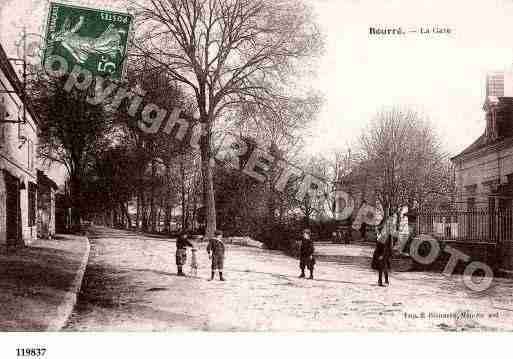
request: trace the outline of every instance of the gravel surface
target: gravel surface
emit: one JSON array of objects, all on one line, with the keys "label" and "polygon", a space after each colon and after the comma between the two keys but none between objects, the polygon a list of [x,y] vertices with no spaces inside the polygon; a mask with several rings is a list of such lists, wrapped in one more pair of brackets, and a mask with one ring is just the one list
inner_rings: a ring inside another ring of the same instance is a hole
[{"label": "gravel surface", "polygon": [[290,331],[331,331],[335,330],[378,331],[456,331],[513,330],[511,296],[513,289],[513,280],[498,280],[486,294],[477,294],[466,289],[459,276],[445,277],[438,273],[394,272],[391,276],[391,287],[377,287],[377,274],[369,268],[371,250],[367,247],[336,245],[318,245],[317,250],[320,256],[313,280],[298,279],[298,261],[279,252],[227,244],[225,266],[226,282],[208,281],[210,270],[204,243],[198,243],[198,278],[176,276],[174,240],[103,228],[95,228],[90,238],[92,245],[90,257],[77,307],[67,327],[70,331],[139,330]]}]

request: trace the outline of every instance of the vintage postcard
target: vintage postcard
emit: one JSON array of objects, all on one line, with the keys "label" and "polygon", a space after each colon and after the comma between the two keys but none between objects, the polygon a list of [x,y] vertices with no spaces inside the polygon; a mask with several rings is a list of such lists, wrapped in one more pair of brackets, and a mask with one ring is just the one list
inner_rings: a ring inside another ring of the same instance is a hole
[{"label": "vintage postcard", "polygon": [[[240,333],[356,332],[413,333],[511,332],[513,328],[513,41],[513,1],[497,1],[213,0],[0,0],[0,332],[69,333],[190,333],[223,332],[225,338]],[[50,345],[14,343],[8,357],[54,358]]]}]

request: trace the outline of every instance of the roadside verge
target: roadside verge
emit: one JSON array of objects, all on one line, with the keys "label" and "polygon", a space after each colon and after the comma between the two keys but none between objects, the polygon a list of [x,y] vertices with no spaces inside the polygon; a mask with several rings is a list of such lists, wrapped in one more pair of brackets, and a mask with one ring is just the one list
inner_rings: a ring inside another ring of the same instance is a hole
[{"label": "roadside verge", "polygon": [[76,302],[89,256],[90,247],[88,238],[84,236],[68,235],[58,235],[54,240],[37,240],[29,246],[9,252],[0,247],[0,303],[0,331],[56,331],[62,329],[70,316]]}]

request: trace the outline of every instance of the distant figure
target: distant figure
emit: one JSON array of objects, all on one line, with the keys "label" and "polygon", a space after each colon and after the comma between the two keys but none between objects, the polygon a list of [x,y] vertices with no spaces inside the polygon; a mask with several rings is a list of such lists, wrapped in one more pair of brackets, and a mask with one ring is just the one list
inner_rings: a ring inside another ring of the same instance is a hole
[{"label": "distant figure", "polygon": [[405,215],[408,219],[408,237],[406,241],[400,250],[404,253],[409,253],[410,249],[411,243],[413,240],[417,235],[417,211],[409,209],[407,213]]},{"label": "distant figure", "polygon": [[209,257],[212,261],[211,272],[211,276],[210,280],[211,282],[214,278],[216,270],[219,271],[219,279],[224,282],[223,271],[225,251],[225,246],[222,240],[222,236],[223,234],[221,230],[216,230],[214,238],[210,239],[207,248],[207,252]]},{"label": "distant figure", "polygon": [[197,258],[197,254],[196,256],[197,249],[193,247],[192,247],[191,251],[191,255],[190,274],[195,277],[197,277],[198,267]]},{"label": "distant figure", "polygon": [[378,285],[383,287],[383,275],[384,273],[385,284],[389,286],[389,280],[390,260],[392,252],[392,237],[389,232],[386,228],[381,230],[381,231],[378,235],[374,252],[371,264],[372,269],[378,270]]},{"label": "distant figure", "polygon": [[177,270],[177,275],[180,276],[185,276],[185,273],[183,271],[183,266],[185,265],[187,257],[186,247],[194,247],[192,243],[188,240],[188,236],[186,233],[182,233],[179,237],[176,242],[176,263],[178,271]]},{"label": "distant figure", "polygon": [[313,279],[313,274],[315,262],[314,253],[314,246],[312,241],[310,237],[311,232],[309,228],[304,229],[300,249],[300,262],[299,264],[301,271],[299,278],[305,278],[305,267],[309,268],[310,274],[309,279]]},{"label": "distant figure", "polygon": [[367,226],[367,225],[365,222],[361,224],[360,230],[360,234],[361,240],[366,240]]}]

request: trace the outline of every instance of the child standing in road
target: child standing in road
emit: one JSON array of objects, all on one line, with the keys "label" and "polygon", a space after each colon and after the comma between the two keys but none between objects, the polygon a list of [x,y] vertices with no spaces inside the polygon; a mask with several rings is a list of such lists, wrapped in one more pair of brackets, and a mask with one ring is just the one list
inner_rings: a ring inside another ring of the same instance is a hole
[{"label": "child standing in road", "polygon": [[207,247],[207,252],[212,262],[211,272],[211,276],[210,280],[212,281],[215,275],[215,271],[218,270],[219,272],[219,277],[221,281],[224,281],[223,274],[224,259],[225,251],[225,247],[222,238],[223,232],[216,229],[214,238],[211,238]]},{"label": "child standing in road", "polygon": [[185,276],[185,274],[182,269],[186,262],[187,255],[186,248],[187,247],[194,247],[192,243],[188,240],[188,236],[187,233],[182,233],[179,237],[176,242],[176,255],[177,275],[180,276]]},{"label": "child standing in road", "polygon": [[[371,263],[371,268],[377,270],[378,270],[378,286],[382,287],[388,285],[389,285],[389,280],[390,260],[392,252],[392,244],[391,225],[386,222],[378,227],[381,230],[378,234],[376,241],[376,246],[373,255]],[[383,285],[383,275],[384,273],[385,285]]]},{"label": "child standing in road", "polygon": [[310,273],[309,279],[313,279],[313,275],[315,263],[314,251],[315,251],[313,243],[310,236],[312,232],[307,228],[303,230],[303,235],[300,248],[300,263],[299,263],[301,271],[299,278],[305,278],[305,267],[309,269]]}]

